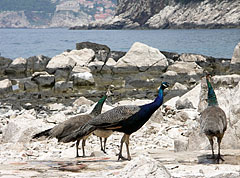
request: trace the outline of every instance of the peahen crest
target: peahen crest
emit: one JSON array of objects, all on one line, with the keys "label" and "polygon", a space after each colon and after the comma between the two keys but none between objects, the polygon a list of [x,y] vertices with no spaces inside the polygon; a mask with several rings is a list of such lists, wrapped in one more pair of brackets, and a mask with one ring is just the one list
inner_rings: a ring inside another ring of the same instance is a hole
[{"label": "peahen crest", "polygon": [[210,82],[209,81],[210,75],[207,75],[206,78],[206,80],[208,88],[208,101],[207,99],[208,103],[208,106],[211,106],[218,105],[218,103],[216,95]]}]

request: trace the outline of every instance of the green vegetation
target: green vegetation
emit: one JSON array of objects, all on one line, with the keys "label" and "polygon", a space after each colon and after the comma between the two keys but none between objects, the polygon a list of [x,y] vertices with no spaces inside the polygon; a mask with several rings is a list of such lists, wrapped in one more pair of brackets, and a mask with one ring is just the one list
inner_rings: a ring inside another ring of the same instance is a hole
[{"label": "green vegetation", "polygon": [[43,11],[47,13],[51,13],[55,11],[56,5],[50,2],[50,0],[0,0],[0,11]]}]

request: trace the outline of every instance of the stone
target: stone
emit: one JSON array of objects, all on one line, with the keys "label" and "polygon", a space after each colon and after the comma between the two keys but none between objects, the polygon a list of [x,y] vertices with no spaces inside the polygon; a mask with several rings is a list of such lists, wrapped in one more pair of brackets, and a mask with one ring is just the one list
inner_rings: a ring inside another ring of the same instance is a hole
[{"label": "stone", "polygon": [[198,65],[194,62],[188,62],[178,61],[168,67],[167,71],[173,71],[179,74],[196,75],[202,74],[203,73],[203,69]]},{"label": "stone", "polygon": [[90,105],[94,104],[94,102],[84,97],[80,97],[73,102],[73,106],[78,107],[82,105],[86,105],[90,106]]},{"label": "stone", "polygon": [[133,177],[140,177],[157,178],[162,177],[166,178],[170,178],[171,176],[170,174],[164,166],[158,161],[150,157],[150,155],[142,155],[134,159],[126,165],[117,177],[122,177],[126,178]]},{"label": "stone", "polygon": [[168,64],[168,62],[166,58],[158,49],[150,47],[149,46],[139,42],[135,42],[130,49],[126,54],[126,55],[119,59],[114,67],[114,72],[117,73],[123,73],[121,72],[128,73],[132,73],[148,71],[151,73],[158,72],[158,73],[163,71],[167,68]]},{"label": "stone", "polygon": [[34,56],[27,58],[27,72],[30,72],[31,73],[45,71],[46,69],[46,67],[48,63],[50,60],[50,58],[42,55],[38,55],[40,56]]},{"label": "stone", "polygon": [[103,62],[107,61],[108,58],[110,54],[111,49],[110,51],[110,48],[106,45],[100,44],[89,42],[81,42],[76,44],[76,48],[77,50],[81,50],[85,48],[90,49],[92,49],[95,53],[95,58],[100,61],[104,61]]},{"label": "stone", "polygon": [[63,122],[67,119],[66,115],[62,112],[57,112],[59,113],[54,114],[51,116],[46,118],[46,121],[49,123],[59,124],[59,123]]},{"label": "stone", "polygon": [[54,72],[58,69],[61,69],[71,72],[72,68],[76,65],[76,61],[70,57],[69,58],[69,54],[66,52],[65,52],[61,54],[53,57],[48,63],[46,67],[47,72],[51,74],[56,73]]},{"label": "stone", "polygon": [[240,43],[238,43],[234,49],[233,55],[231,60],[231,64],[233,64],[240,63]]},{"label": "stone", "polygon": [[36,82],[40,87],[52,87],[54,84],[55,80],[54,75],[51,75],[46,72],[35,72],[32,76],[32,80]]},{"label": "stone", "polygon": [[3,79],[5,80],[1,80],[0,83],[0,94],[3,95],[5,94],[13,91],[12,86],[12,84],[10,80],[8,79]]},{"label": "stone", "polygon": [[195,54],[184,53],[180,55],[179,59],[184,62],[207,62],[207,61],[206,57],[205,57],[201,55]]},{"label": "stone", "polygon": [[84,72],[82,73],[74,73],[72,76],[73,84],[77,86],[83,86],[94,85],[95,83],[94,79],[92,74],[88,72]]},{"label": "stone", "polygon": [[4,74],[7,67],[11,64],[12,60],[8,58],[2,57],[0,55],[0,75],[3,75]]},{"label": "stone", "polygon": [[55,82],[54,88],[55,92],[68,92],[73,90],[73,82],[71,81],[67,82],[63,81],[57,81],[59,82]]},{"label": "stone", "polygon": [[95,53],[92,49],[88,49],[84,48],[85,49],[77,50],[73,50],[70,52],[64,55],[66,55],[70,58],[74,60],[75,61],[77,66],[86,66],[91,62],[93,61],[95,57]]},{"label": "stone", "polygon": [[6,73],[9,74],[14,74],[25,73],[27,68],[27,60],[23,58],[19,57],[21,58],[17,58],[14,60],[12,62],[6,69]]},{"label": "stone", "polygon": [[188,88],[184,85],[180,83],[176,82],[172,88],[172,90],[187,90]]},{"label": "stone", "polygon": [[37,82],[35,82],[30,79],[31,80],[26,80],[23,85],[24,85],[24,90],[30,92],[34,92],[38,91],[38,85],[35,83]]},{"label": "stone", "polygon": [[176,108],[179,109],[194,108],[192,102],[187,98],[186,98],[183,100],[181,100],[181,97],[180,99],[176,101]]}]

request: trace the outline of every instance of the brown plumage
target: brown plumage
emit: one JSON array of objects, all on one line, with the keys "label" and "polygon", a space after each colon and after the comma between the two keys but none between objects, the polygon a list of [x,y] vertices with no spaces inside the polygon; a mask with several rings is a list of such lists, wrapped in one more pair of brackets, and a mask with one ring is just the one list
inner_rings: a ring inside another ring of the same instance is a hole
[{"label": "brown plumage", "polygon": [[218,149],[218,154],[216,159],[217,161],[218,164],[219,162],[219,160],[225,161],[224,160],[221,156],[220,151],[220,147],[221,141],[227,128],[227,121],[225,112],[221,109],[218,105],[217,99],[214,91],[209,81],[209,76],[206,77],[208,88],[208,106],[201,114],[201,131],[206,135],[209,140],[211,146],[212,152],[212,158],[215,158],[213,146],[213,137],[217,137]]}]

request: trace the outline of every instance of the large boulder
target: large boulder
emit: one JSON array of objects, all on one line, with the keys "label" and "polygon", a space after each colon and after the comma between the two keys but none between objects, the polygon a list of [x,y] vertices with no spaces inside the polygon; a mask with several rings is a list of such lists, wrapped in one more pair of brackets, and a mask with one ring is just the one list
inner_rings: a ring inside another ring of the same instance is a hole
[{"label": "large boulder", "polygon": [[81,42],[76,44],[76,48],[77,50],[81,50],[85,48],[90,49],[92,49],[95,53],[95,57],[97,60],[105,62],[108,58],[110,54],[110,50],[111,51],[109,47],[105,45],[89,42]]},{"label": "large boulder", "polygon": [[95,83],[93,76],[90,72],[84,72],[82,73],[74,73],[72,76],[72,78],[74,85],[81,86],[83,86],[94,85]]},{"label": "large boulder", "polygon": [[51,74],[55,73],[56,71],[56,70],[60,69],[68,71],[71,71],[72,69],[76,64],[76,62],[70,57],[69,57],[67,52],[65,52],[52,58],[49,62],[46,67],[46,70]]},{"label": "large boulder", "polygon": [[17,59],[13,60],[11,64],[7,67],[6,72],[8,74],[14,74],[25,73],[27,68],[27,60],[23,58],[19,57],[21,58],[15,58]]},{"label": "large boulder", "polygon": [[74,50],[70,51],[67,55],[68,57],[73,59],[76,63],[76,65],[81,66],[86,66],[91,62],[93,61],[95,57],[95,53],[92,49],[88,49],[84,48],[85,49],[78,50]]},{"label": "large boulder", "polygon": [[194,62],[188,62],[178,61],[180,62],[176,62],[168,67],[167,71],[173,71],[179,74],[196,75],[201,74],[203,73],[203,69],[198,65]]},{"label": "large boulder", "polygon": [[0,56],[0,75],[4,74],[5,70],[10,64],[12,61],[11,59],[3,57]]},{"label": "large boulder", "polygon": [[154,48],[142,43],[138,42],[137,42],[132,45],[132,46],[125,56],[124,56],[117,61],[117,63],[114,68],[114,72],[117,73],[135,73],[147,71],[160,73],[166,69],[168,65],[168,62],[166,58],[158,49]]},{"label": "large boulder", "polygon": [[46,69],[46,67],[48,63],[50,60],[50,58],[42,55],[38,55],[40,56],[33,56],[28,58],[27,61],[27,72],[30,72],[31,73],[45,71]]}]

